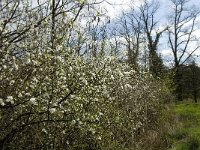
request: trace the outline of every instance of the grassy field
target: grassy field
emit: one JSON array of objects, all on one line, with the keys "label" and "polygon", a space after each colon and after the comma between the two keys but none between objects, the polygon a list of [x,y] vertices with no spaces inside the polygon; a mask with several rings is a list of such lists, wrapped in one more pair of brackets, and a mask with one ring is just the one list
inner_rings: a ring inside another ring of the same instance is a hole
[{"label": "grassy field", "polygon": [[169,136],[170,142],[174,143],[173,144],[173,147],[169,150],[200,150],[200,104],[179,104],[175,106],[175,112],[177,115],[177,127],[171,132]]}]

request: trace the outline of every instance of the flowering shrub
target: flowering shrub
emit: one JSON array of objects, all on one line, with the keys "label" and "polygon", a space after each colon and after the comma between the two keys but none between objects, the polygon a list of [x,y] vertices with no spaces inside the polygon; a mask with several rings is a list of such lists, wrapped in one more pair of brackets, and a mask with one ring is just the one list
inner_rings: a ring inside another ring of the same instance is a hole
[{"label": "flowering shrub", "polygon": [[59,52],[59,55],[51,53],[47,52],[35,54],[33,53],[28,53],[22,57],[7,55],[1,60],[0,89],[0,139],[1,147],[6,148],[18,149],[31,148],[47,148],[58,149],[62,148],[77,149],[96,149],[133,147],[137,144],[138,136],[147,129],[148,124],[156,123],[159,112],[161,88],[158,81],[156,81],[146,73],[139,73],[131,69],[125,64],[117,62],[116,58],[108,57],[97,59],[87,59],[82,57],[69,55],[65,52]]},{"label": "flowering shrub", "polygon": [[[162,86],[159,81],[155,80],[147,73],[137,72],[131,69],[127,64],[123,63],[112,57],[99,56],[95,54],[96,58],[90,58],[94,46],[98,41],[89,39],[94,37],[89,35],[89,28],[83,28],[80,24],[81,17],[80,12],[84,7],[84,13],[82,13],[83,22],[86,10],[90,13],[92,6],[86,1],[70,1],[66,0],[58,1],[57,6],[54,0],[44,2],[33,8],[28,0],[21,1],[2,1],[2,7],[0,15],[0,120],[0,147],[3,149],[108,149],[129,149],[138,148],[138,143],[142,142],[140,137],[149,130],[154,130],[159,120],[160,112],[160,103],[162,102],[163,92]],[[97,17],[92,15],[91,20]],[[86,23],[89,25],[94,21]]]}]

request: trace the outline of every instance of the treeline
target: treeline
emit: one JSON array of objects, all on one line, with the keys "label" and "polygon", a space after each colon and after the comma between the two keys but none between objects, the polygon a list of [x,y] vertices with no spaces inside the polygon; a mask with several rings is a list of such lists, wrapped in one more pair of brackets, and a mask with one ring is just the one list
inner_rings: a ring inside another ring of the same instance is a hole
[{"label": "treeline", "polygon": [[190,63],[192,64],[187,65],[183,65],[180,67],[181,71],[181,75],[180,86],[181,87],[179,92],[180,92],[181,95],[183,100],[186,100],[191,101],[197,103],[199,98],[200,98],[200,67],[198,67],[195,63],[195,62]]}]

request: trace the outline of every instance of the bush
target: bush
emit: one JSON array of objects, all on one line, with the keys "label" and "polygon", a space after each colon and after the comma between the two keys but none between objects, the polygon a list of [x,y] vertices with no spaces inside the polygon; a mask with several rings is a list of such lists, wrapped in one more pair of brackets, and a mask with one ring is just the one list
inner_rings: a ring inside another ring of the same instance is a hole
[{"label": "bush", "polygon": [[[62,53],[59,56],[46,53],[40,54],[29,54],[22,58],[15,57],[15,65],[8,65],[1,70],[0,78],[2,79],[1,83],[0,100],[0,144],[3,149],[60,149],[64,148],[71,149],[106,149],[109,145],[110,149],[117,148],[122,149],[136,146],[140,136],[148,130],[155,128],[155,124],[157,124],[160,113],[160,105],[161,101],[162,87],[160,83],[147,74],[143,73],[139,73],[131,69],[126,65],[118,62],[114,59],[109,57],[101,59],[87,59]],[[6,58],[11,61],[14,56]],[[21,62],[29,58],[31,61]],[[28,137],[32,137],[31,141]]]}]

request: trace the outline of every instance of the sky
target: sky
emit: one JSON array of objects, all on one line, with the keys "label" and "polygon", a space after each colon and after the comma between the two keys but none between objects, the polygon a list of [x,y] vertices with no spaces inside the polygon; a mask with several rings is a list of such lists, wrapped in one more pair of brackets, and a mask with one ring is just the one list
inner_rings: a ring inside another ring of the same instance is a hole
[{"label": "sky", "polygon": [[141,0],[108,0],[104,1],[101,5],[101,7],[106,9],[107,11],[107,15],[112,19],[114,19],[120,16],[121,14],[122,16],[123,11],[127,11],[130,10],[131,5],[132,6],[139,6],[140,3],[141,5]]},{"label": "sky", "polygon": [[[101,7],[106,9],[107,11],[107,15],[110,17],[111,21],[115,21],[116,18],[122,17],[123,12],[125,11],[125,12],[130,10],[131,6],[139,6],[142,2],[142,0],[106,0],[108,1],[103,3],[102,2]],[[170,4],[170,0],[156,0],[158,1],[160,5],[160,9],[158,11],[158,15],[156,19],[157,19],[161,22],[160,26],[164,26],[168,23],[167,17],[167,13],[168,15],[171,6]],[[166,35],[160,41],[159,47],[163,50],[159,52],[165,60],[165,62],[169,65],[171,64],[173,59],[171,49],[170,51],[169,46],[167,43]],[[192,5],[199,6],[195,4],[200,4],[200,0],[190,0],[190,4]],[[200,59],[199,57],[195,57],[195,59],[197,62],[200,67]],[[200,30],[197,30],[195,34],[198,36],[200,35]],[[195,52],[195,55],[199,55],[200,57],[200,50],[199,50]],[[200,22],[200,17],[198,19]]]},{"label": "sky", "polygon": [[[127,12],[130,11],[131,7],[135,7],[139,6],[142,2],[142,0],[105,0],[104,2],[100,4],[100,9],[106,11],[106,15],[110,17],[110,20],[111,22],[115,22],[117,18],[118,18],[122,17],[123,13],[123,12]],[[159,9],[157,18],[160,22],[161,23],[160,25],[161,27],[166,25],[168,20],[163,18],[167,18],[167,13],[169,13],[170,5],[170,0],[156,0],[158,1],[160,5],[160,9]],[[159,52],[165,60],[167,63],[171,63],[171,62],[173,59],[171,50],[170,50],[168,45],[166,43],[166,37],[162,38],[160,41],[159,47],[163,50]],[[200,0],[190,0],[191,4],[193,5],[200,4]],[[200,50],[195,52],[195,55],[199,55],[200,56]],[[198,30],[197,32],[196,30],[196,35],[200,35],[200,30]],[[200,57],[199,57],[197,61],[200,67]],[[33,3],[37,1],[35,0],[33,0]],[[101,0],[96,0],[99,1],[103,1]],[[200,22],[200,18],[199,16],[199,20]]]},{"label": "sky", "polygon": [[[108,14],[112,19],[113,19],[121,15],[123,11],[128,11],[130,8],[130,6],[139,6],[142,2],[142,0],[107,0],[101,4],[101,7],[105,8],[106,10],[107,8]],[[165,15],[168,10],[170,7],[170,0],[157,0],[160,4],[160,9],[159,14],[160,12],[161,16]],[[200,5],[200,0],[190,0],[190,1],[192,5],[196,5],[197,6],[196,4]]]}]

